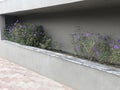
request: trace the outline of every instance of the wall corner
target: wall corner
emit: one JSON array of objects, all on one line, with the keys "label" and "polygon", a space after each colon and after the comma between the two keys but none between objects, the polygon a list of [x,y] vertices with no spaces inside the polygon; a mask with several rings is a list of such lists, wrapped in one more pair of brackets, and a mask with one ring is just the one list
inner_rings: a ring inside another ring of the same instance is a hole
[{"label": "wall corner", "polygon": [[0,16],[0,40],[4,39],[3,34],[5,26],[5,16],[1,15]]}]

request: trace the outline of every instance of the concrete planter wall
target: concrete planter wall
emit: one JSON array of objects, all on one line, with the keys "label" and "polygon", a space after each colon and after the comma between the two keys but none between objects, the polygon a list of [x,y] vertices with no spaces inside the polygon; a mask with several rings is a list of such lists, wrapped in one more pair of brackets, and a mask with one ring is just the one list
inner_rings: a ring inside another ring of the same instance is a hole
[{"label": "concrete planter wall", "polygon": [[[120,15],[119,10],[120,0],[111,0],[107,1],[103,0],[33,0],[20,0],[19,3],[15,0],[5,0],[2,2],[0,2],[0,39],[4,39],[2,37],[2,33],[4,29],[6,18],[6,16],[9,16],[14,15],[11,17],[18,16],[22,17],[23,21],[26,22],[39,24],[39,23],[45,26],[45,30],[46,30],[58,41],[63,42],[65,47],[64,50],[71,52],[73,52],[73,50],[71,50],[71,45],[70,41],[71,39],[67,36],[65,35],[70,35],[74,30],[83,29],[83,31],[87,30],[88,31],[111,33],[114,35],[119,36],[120,20]],[[2,57],[12,61],[16,63],[26,67],[39,73],[69,86],[76,90],[120,90],[120,69],[115,68],[95,63],[70,56],[45,50],[27,46],[25,46],[14,43],[8,41],[0,40],[0,57]],[[34,15],[38,15],[39,16],[34,16]]]},{"label": "concrete planter wall", "polygon": [[88,61],[77,58],[63,54],[58,53],[33,47],[25,46],[15,43],[7,41],[1,41],[0,44],[0,51],[1,49],[0,56],[2,57],[12,61],[16,63],[26,67],[41,74],[67,85],[71,87],[76,90],[120,90],[120,69],[115,68],[103,65]]}]

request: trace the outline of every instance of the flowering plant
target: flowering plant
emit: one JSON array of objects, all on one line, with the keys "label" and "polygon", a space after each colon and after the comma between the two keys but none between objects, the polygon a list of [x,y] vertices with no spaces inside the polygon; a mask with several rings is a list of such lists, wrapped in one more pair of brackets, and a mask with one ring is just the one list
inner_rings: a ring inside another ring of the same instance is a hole
[{"label": "flowering plant", "polygon": [[93,35],[90,33],[85,34],[81,33],[74,33],[73,35],[72,33],[72,38],[73,40],[72,41],[74,45],[74,49],[77,55],[81,57],[90,59],[91,61],[92,57],[94,57],[95,54],[92,49],[93,49],[93,47],[95,44],[96,40],[94,39],[94,35]]},{"label": "flowering plant", "polygon": [[13,25],[7,26],[6,27],[4,31],[4,38],[8,40],[16,42],[21,44],[37,47],[47,49],[51,49],[52,47],[52,40],[50,36],[49,37],[47,33],[46,33],[41,25],[35,25],[25,24],[19,23],[17,20]]},{"label": "flowering plant", "polygon": [[116,40],[113,42],[113,45],[111,49],[112,49],[112,53],[109,60],[110,60],[111,63],[118,64],[120,65],[120,39]]},{"label": "flowering plant", "polygon": [[76,52],[76,55],[82,58],[85,58],[90,60],[94,60],[99,62],[102,63],[115,64],[120,65],[120,42],[119,38],[116,42],[116,39],[109,35],[105,35],[90,33],[73,33],[72,36],[72,40],[75,52]]}]

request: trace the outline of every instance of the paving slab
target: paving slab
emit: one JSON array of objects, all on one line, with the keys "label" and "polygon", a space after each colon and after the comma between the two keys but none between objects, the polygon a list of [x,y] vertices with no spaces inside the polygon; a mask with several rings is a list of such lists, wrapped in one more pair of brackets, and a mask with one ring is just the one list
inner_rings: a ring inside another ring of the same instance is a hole
[{"label": "paving slab", "polygon": [[0,58],[0,90],[73,90],[73,89],[69,87],[59,83],[53,80],[47,78],[32,71],[23,67],[13,63],[5,59]]}]

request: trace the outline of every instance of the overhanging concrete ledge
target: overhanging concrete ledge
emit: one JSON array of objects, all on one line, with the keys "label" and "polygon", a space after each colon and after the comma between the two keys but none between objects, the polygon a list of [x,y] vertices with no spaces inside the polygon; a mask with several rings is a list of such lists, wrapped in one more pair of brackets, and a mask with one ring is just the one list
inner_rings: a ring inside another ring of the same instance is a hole
[{"label": "overhanging concrete ledge", "polygon": [[93,8],[102,8],[100,7],[104,8],[103,7],[107,8],[105,7],[119,6],[120,4],[120,0],[33,0],[35,1],[31,0],[19,0],[21,1],[13,0],[5,0],[1,2],[0,3],[0,14],[3,15],[19,15],[24,14],[37,13],[52,12],[66,11],[77,10],[81,10]]}]

